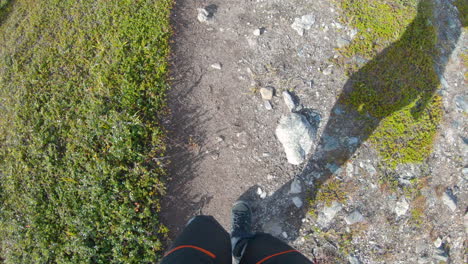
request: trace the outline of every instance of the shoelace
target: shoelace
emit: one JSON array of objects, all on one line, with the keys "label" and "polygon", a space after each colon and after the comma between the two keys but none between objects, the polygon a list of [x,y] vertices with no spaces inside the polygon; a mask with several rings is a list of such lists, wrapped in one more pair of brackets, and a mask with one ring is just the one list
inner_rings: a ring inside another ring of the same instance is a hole
[{"label": "shoelace", "polygon": [[246,225],[248,221],[247,216],[249,214],[242,212],[236,212],[234,215],[234,222],[233,224],[234,228],[239,228]]}]

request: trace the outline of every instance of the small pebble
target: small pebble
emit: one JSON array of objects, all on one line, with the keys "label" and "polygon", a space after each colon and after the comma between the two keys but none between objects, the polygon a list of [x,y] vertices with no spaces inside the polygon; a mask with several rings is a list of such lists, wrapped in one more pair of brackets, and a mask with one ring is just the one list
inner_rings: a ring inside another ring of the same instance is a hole
[{"label": "small pebble", "polygon": [[222,65],[219,63],[215,63],[210,66],[215,69],[220,70],[222,69]]}]

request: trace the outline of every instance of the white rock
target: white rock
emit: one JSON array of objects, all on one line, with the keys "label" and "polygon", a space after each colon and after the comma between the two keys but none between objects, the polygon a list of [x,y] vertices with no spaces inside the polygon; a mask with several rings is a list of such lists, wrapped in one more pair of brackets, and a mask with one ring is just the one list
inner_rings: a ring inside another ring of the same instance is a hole
[{"label": "white rock", "polygon": [[264,199],[266,197],[267,193],[264,191],[259,187],[258,186],[257,193],[260,197],[262,199]]},{"label": "white rock", "polygon": [[361,213],[358,211],[356,210],[352,212],[352,213],[345,217],[345,221],[348,225],[352,225],[356,223],[363,222],[365,220]]},{"label": "white rock", "polygon": [[287,107],[290,111],[294,111],[296,107],[296,105],[292,96],[288,91],[283,91],[283,93],[282,93],[284,101]]},{"label": "white rock", "polygon": [[405,200],[407,199],[403,198],[401,200],[396,203],[395,212],[398,215],[396,216],[400,216],[405,215],[409,208],[409,203]]},{"label": "white rock", "polygon": [[327,76],[328,75],[332,74],[333,71],[332,67],[334,66],[331,65],[329,66],[322,71],[323,74]]},{"label": "white rock", "polygon": [[215,69],[220,70],[222,69],[222,65],[219,63],[215,63],[210,66]]},{"label": "white rock", "polygon": [[210,15],[210,14],[206,9],[202,8],[197,8],[198,12],[198,16],[197,17],[198,21],[204,23],[204,22],[208,22],[212,19],[212,15]]},{"label": "white rock", "polygon": [[297,208],[301,208],[303,205],[303,204],[302,200],[298,197],[293,197],[292,200],[294,204]]},{"label": "white rock", "polygon": [[262,31],[259,27],[257,30],[256,28],[253,32],[254,35],[256,36],[260,36],[262,33]]},{"label": "white rock", "polygon": [[311,14],[307,15],[305,15],[300,18],[295,18],[294,23],[290,26],[295,30],[296,30],[299,35],[302,36],[304,35],[305,30],[309,30],[315,22],[315,17]]},{"label": "white rock", "polygon": [[436,237],[438,238],[434,241],[434,245],[437,249],[438,248],[442,246],[442,241],[441,237]]},{"label": "white rock", "polygon": [[304,116],[295,113],[291,113],[290,115],[282,117],[276,129],[276,135],[278,139],[282,144],[287,157],[289,163],[296,165],[298,165],[304,162],[306,156],[311,149],[313,142],[314,130],[310,124]]},{"label": "white rock", "polygon": [[300,180],[297,178],[295,179],[291,182],[290,191],[289,193],[292,194],[297,194],[302,192],[302,189]]},{"label": "white rock", "polygon": [[452,212],[455,211],[457,206],[455,198],[451,195],[450,196],[447,192],[443,192],[445,193],[442,196],[442,202],[451,209]]},{"label": "white rock", "polygon": [[352,163],[350,162],[348,162],[346,166],[346,173],[348,177],[353,177],[354,175],[354,167]]},{"label": "white rock", "polygon": [[273,98],[274,92],[274,88],[272,87],[263,87],[260,89],[260,93],[262,97],[262,99],[267,100],[271,100]]},{"label": "white rock", "polygon": [[282,236],[286,239],[288,238],[288,236],[286,232],[282,232]]},{"label": "white rock", "polygon": [[264,107],[268,110],[272,110],[273,108],[270,102],[271,101],[264,101]]}]

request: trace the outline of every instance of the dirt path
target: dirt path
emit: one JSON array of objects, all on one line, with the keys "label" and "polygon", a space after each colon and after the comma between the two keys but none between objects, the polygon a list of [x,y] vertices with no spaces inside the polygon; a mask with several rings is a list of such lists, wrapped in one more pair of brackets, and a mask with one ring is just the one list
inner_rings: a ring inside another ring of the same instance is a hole
[{"label": "dirt path", "polygon": [[[422,190],[428,201],[427,211],[429,224],[422,233],[412,225],[411,213],[395,217],[395,207],[403,196],[402,191],[389,194],[382,190],[381,178],[388,172],[381,170],[378,156],[366,140],[372,131],[366,132],[354,115],[344,109],[337,101],[345,86],[347,79],[342,71],[329,62],[338,56],[335,49],[347,43],[354,33],[352,29],[338,23],[338,14],[334,5],[327,0],[263,1],[232,0],[192,1],[182,0],[177,2],[172,18],[175,31],[173,50],[173,88],[170,93],[171,118],[167,122],[171,138],[169,154],[171,179],[163,205],[163,219],[173,235],[177,234],[189,218],[199,213],[213,215],[226,229],[230,228],[230,205],[241,196],[254,201],[254,212],[257,216],[256,228],[286,239],[309,256],[319,247],[326,251],[348,254],[351,247],[319,238],[331,229],[335,237],[341,238],[354,234],[355,253],[366,263],[376,263],[376,258],[386,250],[391,253],[381,263],[406,260],[401,263],[414,263],[428,254],[436,254],[432,245],[433,226],[437,226],[443,240],[452,237],[454,259],[462,260],[463,236],[463,209],[466,203],[461,204],[455,216],[449,220],[443,219],[448,209],[434,191],[437,186],[453,187],[460,199],[467,197],[466,182],[461,174],[466,158],[466,131],[452,125],[454,120],[461,124],[466,118],[452,101],[464,95],[463,76],[455,70],[462,63],[456,58],[449,61],[445,75],[449,88],[444,89],[444,109],[448,114],[442,129],[450,138],[440,137],[436,144],[436,151],[430,173],[443,174]],[[289,113],[281,96],[283,90],[293,91],[301,113],[313,119],[312,123],[318,129],[315,142],[308,161],[301,165],[295,166],[288,163],[282,147],[274,133],[280,118]],[[318,233],[316,227],[326,209],[322,202],[317,208],[319,216],[308,215],[307,197],[314,188],[308,185],[313,177],[327,178],[332,176],[347,186],[343,191],[347,200]],[[259,87],[274,86],[277,95],[271,101],[273,110],[267,110],[258,92]],[[291,27],[295,19],[311,14],[315,22],[301,35]],[[427,177],[427,167],[410,165],[396,172],[406,175],[411,172],[415,178]],[[350,231],[348,224],[349,216],[356,211],[361,212],[366,224]],[[206,22],[197,21],[198,8],[206,8],[210,14]],[[291,193],[291,182],[297,175],[300,179],[301,193]],[[445,144],[456,144],[458,149],[442,150]],[[305,206],[298,206],[292,201],[296,196]],[[413,248],[407,243],[415,239],[419,244]],[[460,37],[462,43],[466,43],[466,37]],[[453,48],[445,54],[451,56]],[[403,226],[397,231],[394,226]]]},{"label": "dirt path", "polygon": [[[169,187],[169,195],[166,200],[169,227],[175,232],[197,209],[202,209],[203,213],[214,215],[225,227],[229,227],[230,206],[240,195],[253,186],[260,185],[263,191],[272,193],[303,168],[288,164],[280,144],[273,134],[280,116],[287,111],[280,98],[276,96],[273,101],[273,110],[267,110],[255,89],[269,85],[275,86],[277,95],[288,88],[307,94],[310,101],[315,101],[318,91],[330,89],[337,81],[322,74],[316,67],[329,66],[323,62],[332,56],[332,49],[335,44],[328,36],[335,34],[327,33],[318,28],[301,37],[290,26],[295,18],[325,8],[333,8],[324,0],[313,4],[302,1],[257,2],[237,0],[233,1],[177,1],[173,19],[176,31],[175,38],[174,87],[171,93],[172,125],[179,147],[172,151],[173,161],[171,175],[175,176]],[[206,7],[214,9],[214,19],[206,23],[197,22],[197,8]],[[313,105],[325,102],[333,106],[333,89]],[[253,31],[260,28],[265,29],[259,37]],[[332,16],[320,18],[321,21],[332,22]],[[220,70],[212,67],[216,62],[222,65]],[[340,90],[341,86],[337,84],[335,90]]]}]

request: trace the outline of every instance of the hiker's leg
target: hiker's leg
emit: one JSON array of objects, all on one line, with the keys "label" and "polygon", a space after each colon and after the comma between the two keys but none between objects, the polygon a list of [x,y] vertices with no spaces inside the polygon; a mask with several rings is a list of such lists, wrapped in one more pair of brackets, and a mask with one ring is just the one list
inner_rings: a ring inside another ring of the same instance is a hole
[{"label": "hiker's leg", "polygon": [[298,251],[279,239],[272,236],[271,234],[259,233],[252,238],[244,241],[245,245],[244,251],[240,260],[240,264],[282,264],[286,263],[291,264],[308,264],[313,263],[309,260]]},{"label": "hiker's leg", "polygon": [[206,264],[231,264],[232,260],[231,251],[230,236],[216,220],[211,216],[195,216],[188,224],[177,238],[165,255],[161,263],[162,264],[178,264],[183,263]]}]

